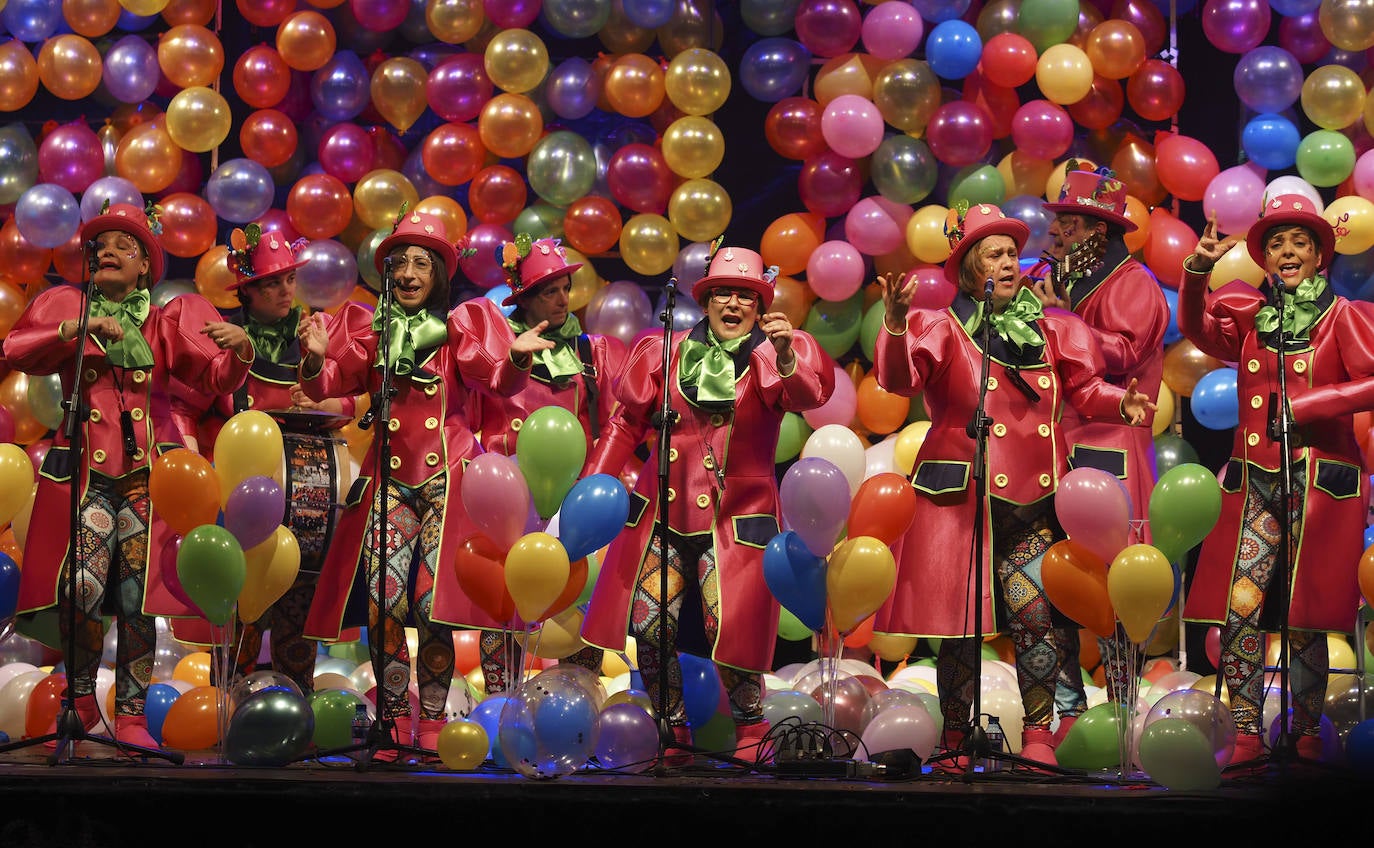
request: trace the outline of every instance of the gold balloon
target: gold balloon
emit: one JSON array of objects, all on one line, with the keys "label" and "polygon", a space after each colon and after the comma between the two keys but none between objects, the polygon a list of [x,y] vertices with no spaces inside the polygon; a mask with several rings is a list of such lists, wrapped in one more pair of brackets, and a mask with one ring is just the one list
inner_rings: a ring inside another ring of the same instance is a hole
[{"label": "gold balloon", "polygon": [[1366,0],[1321,0],[1318,9],[1318,20],[1321,31],[1331,44],[1345,51],[1360,52],[1374,46],[1374,14]]},{"label": "gold balloon", "polygon": [[915,459],[932,423],[928,421],[916,421],[907,425],[900,431],[894,446],[894,467],[904,475],[910,475],[915,465]]},{"label": "gold balloon", "polygon": [[516,634],[516,641],[533,655],[545,659],[560,659],[570,656],[586,647],[586,643],[580,638],[580,629],[584,614],[575,607],[570,607],[555,615],[544,620],[537,631],[532,636],[523,632]]},{"label": "gold balloon", "polygon": [[27,374],[15,370],[0,381],[0,403],[10,414],[14,422],[15,432],[14,440],[16,444],[27,445],[43,437],[48,431],[48,427],[35,416],[30,406],[28,394],[29,378]]},{"label": "gold balloon", "polygon": [[1091,90],[1093,79],[1093,66],[1083,50],[1070,44],[1060,43],[1051,46],[1042,53],[1037,61],[1035,75],[1036,82],[1045,98],[1056,104],[1067,106],[1084,98]]},{"label": "gold balloon", "polygon": [[875,82],[888,63],[869,54],[846,53],[828,59],[816,73],[813,97],[822,108],[835,98],[845,94],[853,94],[873,100]]},{"label": "gold balloon", "polygon": [[709,20],[703,8],[709,4],[677,3],[672,19],[656,30],[657,39],[664,55],[671,58],[681,52],[692,48],[705,47],[718,52],[723,44],[725,29],[724,22],[712,5]]},{"label": "gold balloon", "polygon": [[881,634],[875,633],[869,641],[868,646],[876,656],[887,662],[899,662],[905,660],[914,651],[919,637]]},{"label": "gold balloon", "polygon": [[119,0],[121,6],[133,15],[140,17],[148,17],[159,14],[168,6],[168,0]]},{"label": "gold balloon", "polygon": [[665,95],[664,72],[655,60],[642,54],[629,54],[615,60],[604,82],[603,94],[614,112],[629,117],[646,117],[659,109]]},{"label": "gold balloon", "polygon": [[1114,19],[1100,22],[1088,33],[1083,48],[1096,73],[1108,79],[1125,79],[1135,72],[1146,60],[1146,47],[1143,35],[1135,24],[1125,20]]},{"label": "gold balloon", "polygon": [[668,218],[680,236],[692,242],[710,242],[723,233],[730,221],[733,208],[728,192],[719,184],[709,179],[693,179],[685,182],[672,192],[668,206]]},{"label": "gold balloon", "polygon": [[64,100],[78,100],[93,94],[99,86],[103,71],[102,57],[96,47],[85,37],[73,34],[63,34],[47,39],[40,49],[37,60],[39,79],[52,94]]},{"label": "gold balloon", "polygon": [[652,276],[668,271],[672,266],[681,248],[679,237],[671,222],[663,216],[650,213],[643,213],[632,216],[623,226],[619,241],[622,259],[632,270],[643,275]]},{"label": "gold balloon", "polygon": [[1166,348],[1163,364],[1163,380],[1177,396],[1190,397],[1199,379],[1220,367],[1224,364],[1218,359],[1204,353],[1185,338],[1173,343]]},{"label": "gold balloon", "polygon": [[404,203],[407,209],[415,207],[419,200],[418,192],[411,181],[401,172],[390,169],[375,169],[358,181],[354,188],[353,199],[355,213],[371,230],[391,225],[400,213]]},{"label": "gold balloon", "polygon": [[[436,745],[436,750],[440,759],[446,767],[458,771],[472,771],[481,766],[490,751],[491,741],[484,727],[478,722],[466,719],[447,722],[441,729]],[[480,666],[476,671],[481,672]]]},{"label": "gold balloon", "polygon": [[1004,181],[1006,196],[1013,197],[1020,195],[1038,195],[1043,191],[1050,176],[1055,167],[1053,161],[1033,158],[1018,150],[1014,150],[998,162],[997,169]]},{"label": "gold balloon", "polygon": [[184,150],[196,153],[208,152],[219,146],[227,137],[232,127],[232,114],[229,104],[222,95],[210,88],[202,86],[193,86],[177,92],[168,104],[166,115],[167,131],[174,143]]},{"label": "gold balloon", "polygon": [[323,67],[334,54],[336,43],[336,34],[332,24],[323,14],[310,10],[299,10],[288,15],[278,26],[275,43],[278,52],[287,65],[295,70],[313,71]]},{"label": "gold balloon", "polygon": [[930,264],[938,264],[944,262],[949,256],[951,252],[947,238],[944,233],[944,224],[949,210],[937,204],[928,204],[920,208],[908,219],[905,230],[905,238],[907,246],[915,257],[922,262]]},{"label": "gold balloon", "polygon": [[871,86],[872,100],[886,123],[906,132],[918,136],[924,132],[929,121],[941,104],[941,86],[938,78],[926,62],[913,59],[903,59],[889,64],[878,72]]},{"label": "gold balloon", "polygon": [[373,72],[370,84],[371,101],[382,116],[398,130],[404,134],[423,113],[427,106],[425,91],[428,73],[420,62],[407,57],[392,57],[382,62]]},{"label": "gold balloon", "polygon": [[419,201],[414,207],[414,212],[434,215],[444,223],[446,236],[450,242],[457,243],[467,234],[468,228],[467,214],[459,203],[452,198],[442,195],[433,195]]},{"label": "gold balloon", "polygon": [[179,173],[182,161],[181,150],[173,140],[165,128],[163,118],[130,128],[120,140],[115,157],[115,174],[130,181],[144,194],[156,194],[169,186]]},{"label": "gold balloon", "polygon": [[1248,251],[1246,244],[1242,241],[1231,248],[1216,262],[1209,281],[1209,288],[1215,289],[1234,280],[1241,280],[1257,288],[1263,283],[1264,271],[1254,261]]},{"label": "gold balloon", "polygon": [[722,163],[725,151],[725,141],[718,125],[708,118],[689,115],[674,121],[663,134],[661,148],[665,162],[674,173],[686,179],[705,177],[714,172]]},{"label": "gold balloon", "polygon": [[671,60],[664,78],[665,94],[678,110],[688,115],[705,115],[717,111],[725,102],[730,92],[731,84],[729,68],[717,54],[702,48],[690,48],[678,54]]},{"label": "gold balloon", "polygon": [[486,20],[482,3],[478,0],[428,0],[425,9],[425,15],[429,30],[437,40],[450,44],[459,44],[470,39],[480,31]]},{"label": "gold balloon", "polygon": [[527,155],[543,134],[544,122],[538,107],[531,98],[523,94],[513,93],[502,93],[491,98],[483,107],[478,119],[479,138],[488,151],[501,158],[518,158]]},{"label": "gold balloon", "polygon": [[89,38],[98,38],[109,33],[118,22],[122,10],[117,0],[63,0],[62,5],[63,18],[76,34]]},{"label": "gold balloon", "polygon": [[1171,431],[1174,425],[1177,411],[1176,399],[1174,393],[1167,383],[1161,383],[1156,403],[1157,407],[1152,425],[1152,435],[1157,436],[1167,431]]},{"label": "gold balloon", "polygon": [[610,15],[597,35],[598,39],[610,54],[619,55],[633,53],[643,53],[649,49],[655,40],[655,30],[637,27],[630,22],[625,14],[622,2],[612,2]]},{"label": "gold balloon", "polygon": [[166,78],[179,87],[210,86],[216,82],[224,68],[224,54],[223,47],[217,35],[207,27],[191,24],[182,24],[171,28],[161,36],[157,48],[158,64]]},{"label": "gold balloon", "polygon": [[[1067,159],[1055,165],[1047,179],[1044,190],[1044,197],[1048,199],[1058,199],[1062,185],[1066,177],[1067,168],[1070,162],[1075,160]],[[1081,170],[1096,170],[1097,164],[1091,160],[1078,157],[1076,160]]]},{"label": "gold balloon", "polygon": [[517,29],[502,30],[489,42],[484,53],[484,64],[488,77],[496,87],[511,93],[524,93],[533,90],[544,78],[548,72],[549,58],[546,46],[538,35],[526,29]]},{"label": "gold balloon", "polygon": [[1309,74],[1301,88],[1301,105],[1306,116],[1320,128],[1332,130],[1342,130],[1363,116],[1365,102],[1365,88],[1360,76],[1353,70],[1342,65],[1332,64],[1318,67]]},{"label": "gold balloon", "polygon": [[228,287],[236,282],[236,277],[229,269],[227,264],[228,246],[220,244],[212,247],[200,256],[195,271],[195,284],[197,292],[209,300],[219,309],[229,309],[238,306],[237,294]]},{"label": "gold balloon", "polygon": [[22,290],[17,286],[7,282],[0,281],[0,339],[7,334],[24,310],[27,304],[26,298]]},{"label": "gold balloon", "polygon": [[581,256],[572,248],[566,248],[569,262],[582,262],[582,266],[572,275],[572,285],[569,295],[569,311],[579,311],[585,308],[590,302],[595,293],[606,285],[607,281],[599,275],[592,263],[584,257],[580,259],[574,259],[574,255]]},{"label": "gold balloon", "polygon": [[0,111],[9,112],[16,111],[29,103],[37,92],[40,81],[37,63],[29,49],[22,42],[12,39],[0,44]]},{"label": "gold balloon", "polygon": [[170,0],[161,13],[163,20],[172,26],[183,24],[190,24],[209,25],[214,18],[219,6],[218,0]]}]

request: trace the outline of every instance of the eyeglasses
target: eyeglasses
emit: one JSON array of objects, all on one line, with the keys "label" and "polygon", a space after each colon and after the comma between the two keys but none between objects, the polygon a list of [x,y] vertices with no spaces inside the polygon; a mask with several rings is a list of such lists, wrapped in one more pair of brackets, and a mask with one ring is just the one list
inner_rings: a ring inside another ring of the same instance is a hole
[{"label": "eyeglasses", "polygon": [[729,288],[715,288],[710,290],[710,296],[713,301],[719,304],[728,304],[732,298],[736,299],[740,305],[746,307],[754,305],[759,299],[758,293],[748,290]]},{"label": "eyeglasses", "polygon": [[403,254],[388,256],[390,269],[394,274],[409,265],[416,274],[427,274],[434,268],[428,256],[421,256],[409,257]]}]

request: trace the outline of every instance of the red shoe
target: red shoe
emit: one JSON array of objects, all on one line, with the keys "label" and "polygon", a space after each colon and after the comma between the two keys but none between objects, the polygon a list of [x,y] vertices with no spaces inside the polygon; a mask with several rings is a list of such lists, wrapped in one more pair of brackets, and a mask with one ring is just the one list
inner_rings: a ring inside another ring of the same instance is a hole
[{"label": "red shoe", "polygon": [[1053,735],[1047,726],[1031,726],[1023,729],[1022,736],[1022,744],[1020,756],[1024,759],[1051,766],[1058,766],[1054,751],[1055,742]]},{"label": "red shoe", "polygon": [[1300,761],[1307,761],[1303,764],[1315,764],[1323,762],[1323,744],[1320,736],[1299,735],[1296,742],[1296,753]]},{"label": "red shoe", "polygon": [[770,728],[768,721],[764,720],[752,724],[736,725],[736,748],[734,754],[737,758],[761,764],[770,764],[773,760],[774,753],[772,742],[767,739]]},{"label": "red shoe", "polygon": [[1227,777],[1251,776],[1262,774],[1265,768],[1265,750],[1262,737],[1255,733],[1237,733],[1232,755],[1223,773]]},{"label": "red shoe", "polygon": [[1057,729],[1053,732],[1053,746],[1056,748],[1061,744],[1072,728],[1078,716],[1072,715],[1070,716],[1061,716]]},{"label": "red shoe", "polygon": [[932,772],[954,775],[963,775],[969,768],[969,758],[966,753],[959,753],[963,745],[968,732],[968,728],[945,728],[942,733],[939,750],[931,759],[931,766]]},{"label": "red shoe", "polygon": [[442,761],[437,753],[439,736],[446,723],[446,719],[433,719],[419,718],[415,746],[428,752],[423,756],[424,763],[438,763]]},{"label": "red shoe", "polygon": [[692,765],[694,761],[692,732],[689,725],[670,725],[673,738],[673,742],[668,744],[663,760],[665,766],[678,768]]},{"label": "red shoe", "polygon": [[143,752],[121,747],[127,745],[146,749],[161,750],[161,745],[148,733],[145,715],[136,716],[115,716],[115,737],[120,746],[120,754],[125,757],[135,758],[144,756]]},{"label": "red shoe", "polygon": [[[86,695],[78,696],[73,700],[73,708],[85,731],[89,732],[101,723],[101,717],[95,696],[92,692]],[[44,735],[51,735],[56,736],[58,732],[57,723],[61,715],[61,709],[47,728]],[[44,743],[44,747],[48,750],[56,750],[57,740],[53,738]]]},{"label": "red shoe", "polygon": [[[392,717],[391,739],[397,746],[411,747],[414,735],[414,729],[415,719],[412,713],[402,716]],[[393,763],[398,760],[400,751],[394,747],[379,747],[372,755],[372,761],[387,763]]]}]

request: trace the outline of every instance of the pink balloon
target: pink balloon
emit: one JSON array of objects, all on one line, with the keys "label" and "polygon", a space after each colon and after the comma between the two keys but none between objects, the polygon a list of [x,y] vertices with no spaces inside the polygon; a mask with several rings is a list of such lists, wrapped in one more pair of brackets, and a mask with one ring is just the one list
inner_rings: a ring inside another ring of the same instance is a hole
[{"label": "pink balloon", "polygon": [[932,265],[922,265],[911,269],[908,275],[918,283],[910,304],[910,310],[923,309],[945,309],[951,305],[957,292],[957,288],[945,278],[941,267]]},{"label": "pink balloon", "polygon": [[993,121],[986,109],[977,104],[962,100],[955,100],[940,106],[933,115],[928,125],[926,139],[931,151],[940,162],[957,168],[979,162],[991,147],[993,136]]},{"label": "pink balloon", "polygon": [[462,272],[473,284],[485,289],[489,289],[507,282],[506,274],[497,260],[497,250],[499,246],[513,238],[513,233],[507,228],[495,224],[483,223],[470,228],[459,248],[472,248],[476,252],[460,258],[459,265]]},{"label": "pink balloon", "polygon": [[1130,506],[1123,488],[1115,476],[1099,469],[1089,468],[1078,468],[1070,471],[1062,477],[1055,495],[1055,510],[1061,526],[1072,540],[1084,546],[1096,556],[1109,563],[1126,547],[1129,534]]},{"label": "pink balloon", "polygon": [[857,201],[846,215],[844,229],[845,237],[852,245],[865,254],[873,256],[882,256],[893,252],[904,244],[906,223],[912,213],[910,207],[888,201],[878,196],[872,196]]},{"label": "pink balloon", "polygon": [[871,100],[857,94],[845,94],[834,98],[823,110],[821,122],[822,134],[830,148],[840,155],[853,159],[859,159],[873,153],[882,141],[884,133],[884,120],[876,106]]},{"label": "pink balloon", "polygon": [[1018,108],[1012,118],[1011,135],[1015,146],[1022,152],[1035,159],[1056,160],[1067,151],[1073,140],[1074,122],[1068,111],[1061,106],[1047,100],[1039,99],[1029,101]]},{"label": "pink balloon", "polygon": [[38,151],[38,182],[54,183],[78,195],[95,181],[104,175],[104,153],[101,141],[95,132],[84,122],[73,122],[56,127],[43,138]]},{"label": "pink balloon", "polygon": [[515,461],[511,458],[497,453],[485,453],[473,458],[464,471],[460,485],[460,492],[464,507],[478,528],[502,550],[509,550],[524,533],[531,499],[527,484]]},{"label": "pink balloon", "polygon": [[[1226,168],[1216,175],[1209,183],[1202,201],[1204,216],[1208,219],[1215,215],[1219,232],[1224,234],[1243,233],[1257,220],[1259,210],[1254,200],[1264,194],[1266,170],[1251,163]],[[1374,162],[1371,162],[1371,173],[1374,173]]]},{"label": "pink balloon", "polygon": [[857,408],[857,391],[851,378],[837,365],[835,369],[835,387],[829,400],[822,406],[803,412],[803,418],[814,430],[829,424],[839,424],[847,427],[854,419]]},{"label": "pink balloon", "polygon": [[919,44],[924,33],[923,20],[913,6],[902,0],[884,0],[873,7],[864,19],[861,30],[862,43],[869,54],[888,61],[894,61],[908,57]]},{"label": "pink balloon", "polygon": [[324,131],[318,146],[318,160],[324,171],[346,183],[354,183],[373,170],[376,156],[376,147],[371,136],[366,129],[355,123],[345,121],[333,125]]},{"label": "pink balloon", "polygon": [[1231,53],[1241,54],[1260,45],[1269,31],[1272,13],[1268,0],[1207,0],[1201,15],[1203,30],[1209,41],[1220,50]]},{"label": "pink balloon", "polygon": [[866,264],[860,251],[847,241],[833,240],[822,243],[812,251],[807,264],[806,279],[812,290],[821,299],[831,301],[842,301],[856,293],[864,282]]},{"label": "pink balloon", "polygon": [[1374,151],[1366,151],[1358,156],[1352,175],[1353,183],[1356,193],[1367,199],[1374,199]]},{"label": "pink balloon", "polygon": [[430,72],[425,91],[428,104],[435,113],[447,121],[456,122],[465,122],[476,119],[485,105],[494,95],[494,84],[486,74],[483,53],[461,53],[443,60]]},{"label": "pink balloon", "polygon": [[192,610],[201,613],[200,607],[190,597],[182,585],[177,568],[177,561],[183,537],[179,535],[172,535],[160,553],[160,560],[162,581],[172,596]]},{"label": "pink balloon", "polygon": [[886,751],[910,749],[925,761],[933,752],[939,735],[935,720],[924,706],[899,704],[880,711],[864,729],[861,738],[864,749],[870,759],[875,755]]}]

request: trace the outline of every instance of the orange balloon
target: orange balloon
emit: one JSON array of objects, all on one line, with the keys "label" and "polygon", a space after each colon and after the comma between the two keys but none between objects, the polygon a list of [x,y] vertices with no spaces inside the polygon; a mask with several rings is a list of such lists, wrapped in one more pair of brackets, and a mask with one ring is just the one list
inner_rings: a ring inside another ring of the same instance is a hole
[{"label": "orange balloon", "polygon": [[27,374],[19,371],[12,371],[0,383],[0,405],[5,407],[14,421],[15,433],[14,440],[16,444],[27,445],[43,437],[49,430],[47,425],[38,420],[31,408],[28,397],[29,378]]},{"label": "orange balloon", "polygon": [[36,93],[40,83],[38,65],[32,54],[22,41],[11,39],[0,45],[0,112],[14,112],[29,104]]},{"label": "orange balloon", "polygon": [[48,38],[40,49],[37,59],[39,79],[52,94],[66,100],[80,100],[94,93],[99,86],[103,72],[103,61],[99,50],[85,37],[74,34],[64,34]]},{"label": "orange balloon", "polygon": [[416,212],[433,215],[443,222],[447,239],[456,244],[467,234],[468,228],[467,214],[459,203],[452,198],[442,195],[433,195],[418,202],[414,208]]},{"label": "orange balloon", "polygon": [[864,480],[853,495],[848,517],[847,534],[851,536],[871,536],[889,545],[894,544],[907,531],[913,518],[916,505],[915,490],[904,475],[893,472],[880,472]]},{"label": "orange balloon", "polygon": [[490,99],[482,108],[478,121],[479,136],[486,149],[500,158],[517,158],[528,154],[543,133],[544,125],[543,118],[537,105],[532,99],[523,94],[504,92]]},{"label": "orange balloon", "polygon": [[244,119],[239,131],[239,139],[244,155],[268,168],[281,166],[288,162],[296,151],[299,138],[295,122],[279,110],[267,108],[254,111]]},{"label": "orange balloon", "polygon": [[225,61],[223,46],[218,36],[211,30],[199,24],[180,24],[172,27],[159,38],[157,52],[159,66],[168,80],[181,88],[213,85],[223,70]]},{"label": "orange balloon", "polygon": [[585,254],[594,255],[608,251],[618,242],[623,222],[619,209],[614,202],[607,198],[593,195],[587,195],[572,202],[568,207],[564,217],[564,233],[570,245]]},{"label": "orange balloon", "polygon": [[214,211],[209,202],[199,195],[186,192],[180,192],[165,197],[160,201],[163,211],[160,219],[164,229],[159,238],[165,250],[173,256],[187,258],[199,256],[214,245],[216,234],[216,220]]},{"label": "orange balloon", "polygon": [[857,414],[860,421],[867,430],[878,435],[886,435],[894,432],[905,424],[910,410],[910,398],[902,395],[888,392],[878,384],[876,377],[870,374],[864,377],[857,388]]},{"label": "orange balloon", "polygon": [[227,265],[228,246],[224,245],[214,245],[201,256],[197,263],[194,280],[197,292],[204,296],[219,309],[230,309],[240,305],[235,292],[227,288],[237,280]]},{"label": "orange balloon", "polygon": [[182,160],[182,152],[166,130],[163,118],[129,128],[120,139],[115,158],[116,174],[130,181],[144,194],[156,194],[171,185],[180,171]]},{"label": "orange balloon", "polygon": [[153,463],[149,479],[149,497],[159,516],[178,534],[185,535],[202,525],[215,523],[219,513],[219,487],[216,473],[209,459],[190,449],[178,448],[160,455]]},{"label": "orange balloon", "polygon": [[1055,543],[1046,551],[1042,565],[1042,577],[1047,597],[1061,612],[1101,637],[1110,637],[1115,631],[1115,614],[1107,589],[1107,563],[1094,556],[1087,548],[1066,538]]},{"label": "orange balloon", "polygon": [[12,214],[0,228],[0,274],[4,274],[5,278],[14,283],[28,283],[42,279],[51,261],[51,250],[32,244],[22,235]]},{"label": "orange balloon", "polygon": [[1156,167],[1155,147],[1134,134],[1128,133],[1112,155],[1110,165],[1117,173],[1118,178],[1126,185],[1128,194],[1137,197],[1145,204],[1153,207],[1163,202],[1168,193],[1160,183]]},{"label": "orange balloon", "polygon": [[1142,249],[1148,240],[1150,231],[1150,223],[1149,210],[1141,200],[1129,194],[1126,201],[1125,217],[1137,226],[1136,230],[1125,235],[1123,239],[1128,250],[1133,253],[1137,252]]},{"label": "orange balloon", "polygon": [[309,174],[297,181],[287,196],[286,211],[292,224],[300,234],[312,239],[328,239],[339,235],[348,225],[353,213],[353,198],[346,184],[329,173]]},{"label": "orange balloon", "polygon": [[479,129],[463,122],[449,122],[439,126],[426,135],[421,147],[422,162],[432,178],[443,185],[454,186],[461,185],[473,179],[485,164],[488,153]]},{"label": "orange balloon", "polygon": [[767,265],[777,265],[780,274],[795,275],[805,272],[810,255],[824,241],[825,221],[821,215],[809,213],[788,213],[774,220],[766,229],[761,239],[760,256]]},{"label": "orange balloon", "polygon": [[177,663],[173,670],[172,679],[186,682],[198,686],[209,686],[211,657],[208,652],[201,650],[183,656]]},{"label": "orange balloon", "polygon": [[219,5],[215,0],[170,0],[161,12],[161,16],[169,25],[190,24],[208,25],[213,19]]},{"label": "orange balloon", "polygon": [[279,54],[292,69],[303,71],[313,71],[323,67],[334,54],[336,46],[336,34],[332,24],[323,14],[312,10],[299,10],[288,15],[278,26],[275,45]]},{"label": "orange balloon", "polygon": [[604,96],[614,112],[629,117],[645,117],[657,110],[665,97],[665,78],[663,68],[655,61],[644,54],[628,54],[615,59],[604,81]]},{"label": "orange balloon", "polygon": [[783,313],[795,328],[803,325],[817,297],[810,287],[789,275],[779,275],[775,280],[775,291],[772,309]]},{"label": "orange balloon", "polygon": [[584,557],[576,561],[570,563],[568,582],[561,593],[550,606],[542,618],[553,618],[569,608],[578,598],[587,585],[589,563]]},{"label": "orange balloon", "polygon": [[222,695],[218,688],[206,684],[191,689],[177,697],[168,708],[162,727],[162,742],[164,747],[186,751],[211,749],[216,746],[220,738],[218,719],[219,705]]},{"label": "orange balloon", "polygon": [[10,329],[22,313],[27,304],[24,294],[17,286],[4,282],[0,282],[0,338],[7,334]]},{"label": "orange balloon", "polygon": [[868,645],[874,636],[874,625],[876,615],[871,615],[862,622],[851,632],[843,638],[843,643],[846,648],[862,648]]},{"label": "orange balloon", "polygon": [[1362,595],[1365,599],[1366,603],[1374,606],[1374,601],[1369,600],[1374,597],[1374,545],[1365,550],[1361,557],[1358,568],[1358,580]]},{"label": "orange balloon", "polygon": [[75,33],[88,38],[99,38],[109,33],[117,23],[122,12],[122,8],[116,0],[63,0],[62,5],[63,18]]},{"label": "orange balloon", "polygon": [[48,733],[61,709],[62,696],[66,688],[66,675],[55,671],[39,681],[30,692],[25,709],[25,732],[30,738]]}]

